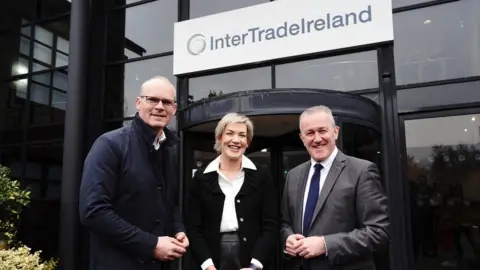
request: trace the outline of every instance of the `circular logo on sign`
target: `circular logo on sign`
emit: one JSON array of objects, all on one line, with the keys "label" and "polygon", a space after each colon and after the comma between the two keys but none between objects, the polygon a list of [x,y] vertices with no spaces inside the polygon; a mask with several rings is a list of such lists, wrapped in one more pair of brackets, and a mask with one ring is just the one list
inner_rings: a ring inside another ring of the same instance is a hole
[{"label": "circular logo on sign", "polygon": [[192,36],[191,36],[188,41],[187,44],[187,49],[190,54],[194,55],[198,55],[203,52],[206,48],[206,41],[204,35],[200,34],[196,34]]}]

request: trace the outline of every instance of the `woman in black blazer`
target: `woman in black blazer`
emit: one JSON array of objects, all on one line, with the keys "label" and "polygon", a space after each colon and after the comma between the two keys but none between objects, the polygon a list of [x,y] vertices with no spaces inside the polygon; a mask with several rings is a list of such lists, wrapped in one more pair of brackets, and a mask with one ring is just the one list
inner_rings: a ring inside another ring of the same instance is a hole
[{"label": "woman in black blazer", "polygon": [[243,154],[253,137],[253,124],[247,117],[233,113],[224,116],[218,124],[215,131],[215,150],[221,154],[206,167],[198,170],[195,174],[189,188],[189,196],[187,205],[186,222],[187,234],[190,240],[190,248],[197,263],[204,270],[219,270],[262,269],[274,258],[278,237],[279,218],[276,192],[274,188],[273,180],[267,171],[256,165]]}]

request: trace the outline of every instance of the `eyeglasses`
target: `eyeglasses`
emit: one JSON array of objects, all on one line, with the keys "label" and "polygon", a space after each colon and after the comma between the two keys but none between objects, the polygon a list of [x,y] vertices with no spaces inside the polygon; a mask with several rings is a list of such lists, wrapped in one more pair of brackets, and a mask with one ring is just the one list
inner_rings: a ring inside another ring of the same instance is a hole
[{"label": "eyeglasses", "polygon": [[170,108],[174,106],[175,105],[175,101],[174,100],[166,99],[150,96],[141,96],[139,97],[144,98],[149,105],[155,106],[160,102],[162,102],[163,106],[167,108],[167,107]]}]

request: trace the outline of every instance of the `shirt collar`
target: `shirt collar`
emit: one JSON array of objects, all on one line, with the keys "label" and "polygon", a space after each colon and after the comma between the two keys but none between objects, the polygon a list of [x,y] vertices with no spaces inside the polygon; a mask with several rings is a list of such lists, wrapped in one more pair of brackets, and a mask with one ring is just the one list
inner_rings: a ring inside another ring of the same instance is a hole
[{"label": "shirt collar", "polygon": [[336,146],[330,155],[327,159],[320,162],[316,162],[312,157],[311,162],[311,167],[316,166],[314,165],[318,163],[320,164],[324,167],[322,168],[326,168],[330,167],[338,153],[338,149]]},{"label": "shirt collar", "polygon": [[166,136],[165,132],[162,132],[161,135],[156,137],[153,143],[153,145],[154,145],[157,150],[163,142],[167,139]]},{"label": "shirt collar", "polygon": [[[220,162],[221,156],[219,156],[211,162],[209,164],[206,168],[204,172],[204,174],[216,171],[218,171],[220,166]],[[247,157],[244,154],[242,157],[242,162],[241,169],[248,169],[255,170],[257,169],[253,162]]]}]

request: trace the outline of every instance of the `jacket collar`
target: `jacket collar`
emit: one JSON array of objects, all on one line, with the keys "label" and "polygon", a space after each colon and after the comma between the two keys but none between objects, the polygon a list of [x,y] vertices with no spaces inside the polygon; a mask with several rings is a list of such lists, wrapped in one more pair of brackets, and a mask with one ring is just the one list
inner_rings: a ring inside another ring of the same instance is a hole
[{"label": "jacket collar", "polygon": [[339,152],[338,148],[336,146],[328,158],[320,162],[316,162],[313,158],[311,158],[311,162],[310,169],[312,169],[317,163],[322,165],[324,169],[325,168],[328,168],[328,171],[336,158]]},{"label": "jacket collar", "polygon": [[[253,162],[244,155],[242,158],[242,168],[245,172],[244,184],[241,188],[238,194],[240,196],[250,193],[256,189],[261,179],[258,178],[262,176],[258,172],[257,168]],[[219,157],[218,157],[208,165],[200,176],[202,180],[201,181],[210,191],[214,193],[223,194],[219,185],[218,180],[219,175],[217,171],[219,167]]]},{"label": "jacket collar", "polygon": [[[135,132],[150,146],[152,146],[152,145],[155,140],[157,136],[157,131],[152,128],[143,121],[137,112],[132,122],[132,126]],[[178,140],[177,136],[166,127],[163,130],[166,140],[162,143],[168,146],[176,144]]]},{"label": "jacket collar", "polygon": [[[221,156],[219,156],[211,162],[206,168],[204,172],[204,174],[205,174],[216,171],[215,172],[219,171],[220,165]],[[242,159],[241,170],[246,169],[256,170],[257,169],[253,162],[247,157],[244,155],[243,154]]]}]

